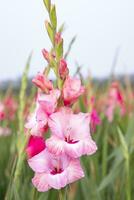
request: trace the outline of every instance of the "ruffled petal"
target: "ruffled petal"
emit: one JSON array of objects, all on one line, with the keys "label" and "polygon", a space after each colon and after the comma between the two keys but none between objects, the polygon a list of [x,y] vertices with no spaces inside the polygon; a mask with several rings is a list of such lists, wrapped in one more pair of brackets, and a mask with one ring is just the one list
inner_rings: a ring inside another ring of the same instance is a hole
[{"label": "ruffled petal", "polygon": [[67,184],[72,183],[84,177],[84,172],[80,164],[80,163],[79,159],[75,159],[71,160],[71,161],[67,169],[68,182],[69,183]]},{"label": "ruffled petal", "polygon": [[38,173],[40,173],[44,172],[49,171],[49,158],[48,160],[49,155],[46,149],[44,150],[40,153],[36,155],[29,159],[28,158],[28,162],[29,166],[33,169],[32,170]]},{"label": "ruffled petal", "polygon": [[67,177],[68,175],[66,171],[62,171],[64,172],[58,174],[52,175],[53,174],[48,174],[47,178],[49,179],[47,180],[50,186],[55,189],[60,189],[64,187],[68,184],[68,180]]},{"label": "ruffled petal", "polygon": [[56,155],[59,155],[64,153],[64,144],[65,142],[59,138],[55,136],[51,136],[50,138],[46,140],[46,145],[49,152]]},{"label": "ruffled petal", "polygon": [[65,147],[65,151],[70,157],[77,158],[81,157],[83,155],[91,155],[95,153],[97,149],[96,143],[91,139],[87,138],[84,140],[82,140],[78,142],[72,144],[66,143]]},{"label": "ruffled petal", "polygon": [[44,192],[48,191],[51,187],[48,185],[47,180],[47,175],[44,173],[36,173],[32,180],[33,185],[36,187],[39,192]]}]

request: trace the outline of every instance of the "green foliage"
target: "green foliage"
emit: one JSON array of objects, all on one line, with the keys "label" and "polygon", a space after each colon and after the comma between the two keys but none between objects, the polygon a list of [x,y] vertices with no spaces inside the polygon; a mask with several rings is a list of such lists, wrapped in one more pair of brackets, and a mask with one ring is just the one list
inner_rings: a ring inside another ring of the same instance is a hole
[{"label": "green foliage", "polygon": [[61,40],[59,44],[56,45],[56,58],[58,62],[63,56],[63,40]]},{"label": "green foliage", "polygon": [[54,30],[56,30],[57,25],[57,21],[56,10],[55,5],[52,5],[50,13],[50,19]]},{"label": "green foliage", "polygon": [[51,0],[43,0],[44,3],[46,8],[48,11],[49,12],[50,12],[51,4]]},{"label": "green foliage", "polygon": [[48,35],[53,45],[54,41],[54,34],[53,29],[51,25],[47,20],[45,24]]}]

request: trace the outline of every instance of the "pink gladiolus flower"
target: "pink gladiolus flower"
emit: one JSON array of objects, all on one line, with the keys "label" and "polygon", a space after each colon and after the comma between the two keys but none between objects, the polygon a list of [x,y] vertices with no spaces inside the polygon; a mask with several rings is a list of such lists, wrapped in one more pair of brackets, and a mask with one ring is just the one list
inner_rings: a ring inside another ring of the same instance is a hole
[{"label": "pink gladiolus flower", "polygon": [[109,121],[112,122],[114,116],[114,112],[116,108],[119,108],[121,112],[121,115],[124,115],[125,114],[125,110],[127,109],[125,109],[123,97],[119,89],[119,87],[118,83],[114,82],[116,83],[113,83],[110,89],[108,99],[106,112],[106,116],[107,116]]},{"label": "pink gladiolus flower", "polygon": [[77,158],[85,154],[90,155],[96,152],[97,148],[95,143],[92,139],[90,133],[89,127],[90,115],[88,114],[83,113],[75,114],[68,112],[68,109],[64,108],[62,110],[52,114],[49,119],[48,122],[49,127],[52,133],[52,136],[48,139],[46,141],[46,145],[49,151],[54,154],[59,155],[65,153],[69,156],[75,158]]},{"label": "pink gladiolus flower", "polygon": [[45,147],[45,142],[43,138],[41,137],[33,136],[31,135],[29,139],[28,144],[26,150],[28,157],[30,158],[38,154],[45,149],[46,145]]},{"label": "pink gladiolus flower", "polygon": [[34,112],[30,117],[29,115],[28,121],[25,125],[26,130],[27,129],[31,129],[30,130],[31,135],[40,136],[42,136],[45,132],[47,128],[48,117],[46,113],[37,105],[37,107]]},{"label": "pink gladiolus flower", "polygon": [[71,78],[68,76],[65,81],[63,88],[63,93],[64,103],[65,105],[69,105],[75,102],[78,98],[78,97],[84,93],[85,89],[82,85],[81,87],[81,83],[80,79],[75,78]]},{"label": "pink gladiolus flower", "polygon": [[91,113],[91,128],[93,132],[95,131],[96,127],[96,125],[100,125],[101,123],[100,117],[99,116],[96,110],[97,109],[93,109]]},{"label": "pink gladiolus flower", "polygon": [[59,97],[60,97],[60,91],[57,89],[50,91],[50,94],[39,94],[38,98],[37,100],[41,107],[45,112],[45,113],[49,115],[53,113],[55,110],[57,106],[57,102]]},{"label": "pink gladiolus flower", "polygon": [[4,113],[5,108],[3,103],[1,101],[0,104],[0,121],[4,120],[5,118],[5,111]]},{"label": "pink gladiolus flower", "polygon": [[50,188],[59,189],[60,189],[66,186],[66,185],[84,177],[84,173],[80,165],[80,163],[79,159],[73,159],[65,155],[56,156],[48,152],[46,148],[45,150],[28,160],[29,166],[35,171],[35,175],[33,179],[32,180],[33,185],[37,188],[38,191],[43,192],[44,192],[50,189]]},{"label": "pink gladiolus flower", "polygon": [[41,89],[41,90],[46,92],[53,89],[53,85],[51,81],[47,80],[47,78],[43,75],[45,74],[39,73],[38,73],[34,79],[32,81],[35,85]]},{"label": "pink gladiolus flower", "polygon": [[15,116],[18,104],[17,103],[13,98],[14,97],[9,96],[7,97],[6,97],[3,103],[4,103],[6,116],[7,119],[12,120],[16,117]]}]

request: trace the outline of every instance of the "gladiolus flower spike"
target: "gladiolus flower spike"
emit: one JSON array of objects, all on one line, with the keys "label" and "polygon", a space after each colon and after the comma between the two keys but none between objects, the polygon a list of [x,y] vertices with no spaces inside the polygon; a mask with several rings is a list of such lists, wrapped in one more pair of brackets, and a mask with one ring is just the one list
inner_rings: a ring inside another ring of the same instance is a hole
[{"label": "gladiolus flower spike", "polygon": [[[36,100],[36,107],[33,113],[29,116],[24,128],[29,130],[31,135],[26,149],[29,167],[35,172],[32,182],[39,192],[44,192],[52,188],[60,190],[58,189],[64,188],[68,184],[72,183],[84,177],[84,172],[80,163],[80,157],[84,155],[91,155],[95,153],[97,149],[96,143],[94,142],[90,133],[90,129],[91,113],[74,113],[72,107],[72,106],[85,91],[84,85],[83,87],[80,79],[69,76],[69,70],[67,62],[64,58],[63,43],[62,33],[57,31],[57,23],[56,10],[55,6],[51,4],[50,0],[44,1],[49,17],[49,21],[46,22],[46,27],[48,35],[52,45],[50,52],[44,49],[42,52],[44,57],[47,62],[47,67],[43,72],[49,71],[49,68],[53,70],[56,76],[56,87],[47,77],[47,73],[38,73],[32,81],[38,89],[38,92]],[[44,139],[47,134],[49,129],[50,137]]]}]

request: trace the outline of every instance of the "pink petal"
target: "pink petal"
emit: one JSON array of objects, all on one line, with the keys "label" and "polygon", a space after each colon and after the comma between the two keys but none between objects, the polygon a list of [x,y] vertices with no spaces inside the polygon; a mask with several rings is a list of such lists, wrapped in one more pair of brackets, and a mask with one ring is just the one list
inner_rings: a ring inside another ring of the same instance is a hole
[{"label": "pink petal", "polygon": [[48,121],[48,124],[51,130],[52,134],[58,137],[63,138],[64,138],[63,131],[66,127],[69,121],[69,119],[68,115],[67,115],[62,112],[56,112],[58,113],[53,113],[50,117]]},{"label": "pink petal", "polygon": [[95,143],[92,139],[87,138],[84,140],[80,140],[80,141],[73,144],[66,143],[65,148],[65,150],[66,154],[70,156],[70,157],[77,158],[81,157],[83,155],[91,155],[95,153],[97,149],[97,147]]},{"label": "pink petal", "polygon": [[45,172],[49,170],[49,158],[48,160],[49,154],[48,155],[47,150],[43,150],[43,151],[29,159],[28,158],[28,162],[29,166],[33,169],[32,170],[38,173],[40,173]]},{"label": "pink petal", "polygon": [[31,135],[29,139],[28,144],[26,150],[27,153],[29,158],[30,158],[38,154],[45,149],[46,146],[45,143],[44,139],[41,137],[33,136]]},{"label": "pink petal", "polygon": [[64,141],[55,136],[51,136],[50,138],[46,140],[46,145],[48,149],[52,154],[59,155],[64,153]]},{"label": "pink petal", "polygon": [[36,173],[33,179],[32,180],[33,185],[36,187],[39,192],[44,192],[48,191],[51,187],[48,185],[47,181],[47,177],[45,173]]},{"label": "pink petal", "polygon": [[68,183],[71,183],[78,180],[79,179],[83,178],[84,177],[84,173],[82,167],[81,167],[79,159],[73,159],[70,163],[68,168],[67,169],[68,179]]},{"label": "pink petal", "polygon": [[64,187],[68,184],[68,180],[67,177],[68,175],[66,171],[62,171],[64,172],[55,175],[49,174],[48,173],[47,180],[48,182],[51,187],[56,189],[60,189]]}]

